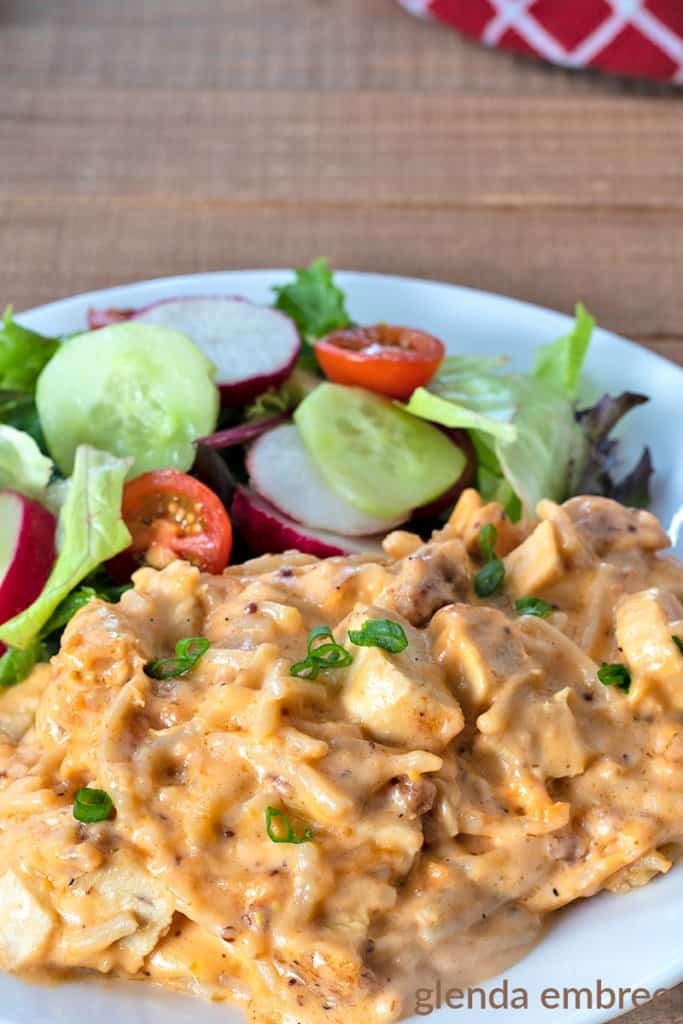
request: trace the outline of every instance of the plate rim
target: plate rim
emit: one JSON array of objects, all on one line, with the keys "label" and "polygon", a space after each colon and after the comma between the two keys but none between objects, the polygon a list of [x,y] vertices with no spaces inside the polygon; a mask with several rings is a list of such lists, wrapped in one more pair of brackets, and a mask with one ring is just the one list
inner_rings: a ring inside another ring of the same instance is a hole
[{"label": "plate rim", "polygon": [[[111,285],[102,288],[64,296],[18,312],[15,316],[19,322],[36,314],[47,314],[55,307],[73,302],[98,302],[108,294],[154,286],[174,285],[198,279],[220,278],[231,275],[253,274],[263,278],[274,277],[293,273],[296,268],[282,266],[278,267],[253,267],[203,271],[157,277]],[[444,288],[484,300],[491,300],[525,309],[530,312],[548,314],[565,319],[568,325],[573,321],[571,314],[543,305],[497,292],[434,278],[369,271],[334,268],[333,272],[336,278],[373,280]],[[668,367],[673,367],[683,378],[683,367],[644,345],[597,323],[596,331],[640,352],[645,352],[652,359]]]}]

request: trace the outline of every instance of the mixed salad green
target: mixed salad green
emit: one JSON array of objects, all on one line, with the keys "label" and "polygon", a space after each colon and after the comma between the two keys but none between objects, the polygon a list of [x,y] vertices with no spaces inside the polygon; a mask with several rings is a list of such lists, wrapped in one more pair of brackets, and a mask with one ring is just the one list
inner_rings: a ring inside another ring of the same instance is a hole
[{"label": "mixed salad green", "polygon": [[174,557],[185,557],[207,571],[220,572],[229,559],[294,547],[321,555],[371,550],[383,532],[401,523],[426,534],[443,520],[464,487],[473,483],[487,500],[499,501],[512,519],[532,515],[540,498],[562,500],[575,493],[603,494],[633,505],[646,505],[652,466],[647,448],[631,471],[619,477],[620,452],[611,430],[628,411],[648,399],[639,394],[604,395],[593,407],[580,408],[581,374],[595,322],[580,304],[572,331],[539,349],[528,373],[507,372],[505,356],[447,355],[441,341],[415,328],[353,325],[342,293],[325,260],[317,260],[276,291],[272,308],[229,297],[178,297],[138,310],[92,310],[87,332],[51,339],[21,325],[7,308],[0,333],[0,646],[0,687],[18,682],[54,651],[71,616],[95,596],[117,601],[138,564],[164,565]]}]

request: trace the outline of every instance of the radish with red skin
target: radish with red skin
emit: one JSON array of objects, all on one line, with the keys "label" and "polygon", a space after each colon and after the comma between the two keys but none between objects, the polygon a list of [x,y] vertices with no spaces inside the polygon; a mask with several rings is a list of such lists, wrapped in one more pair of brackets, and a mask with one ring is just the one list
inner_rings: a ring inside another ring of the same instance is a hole
[{"label": "radish with red skin", "polygon": [[123,322],[131,318],[135,311],[112,308],[104,309],[100,310],[90,307],[87,312],[87,320],[88,328],[91,332],[116,323]]},{"label": "radish with red skin", "polygon": [[[11,490],[0,491],[0,610],[0,622],[4,623],[31,605],[43,589],[56,557],[55,542],[56,521],[53,515],[39,503]],[[0,643],[0,653],[5,649]]]},{"label": "radish with red skin", "polygon": [[389,518],[371,516],[355,508],[331,489],[306,448],[296,424],[284,424],[264,434],[252,444],[247,455],[246,464],[251,484],[257,492],[285,515],[308,528],[329,531],[348,537],[384,534],[407,519],[405,515]]},{"label": "radish with red skin", "polygon": [[279,386],[290,374],[299,354],[301,343],[296,326],[291,319],[273,308],[257,305],[238,297],[200,296],[166,299],[135,312],[131,319],[176,330],[193,341],[216,368],[216,380],[224,406],[236,407],[246,404],[268,389]]},{"label": "radish with red skin", "polygon": [[310,529],[286,517],[251,489],[241,486],[237,488],[231,509],[231,518],[235,529],[252,555],[275,554],[290,550],[295,550],[322,558],[333,556],[356,554],[366,554],[374,556],[384,556],[380,537],[352,538],[325,531]]}]

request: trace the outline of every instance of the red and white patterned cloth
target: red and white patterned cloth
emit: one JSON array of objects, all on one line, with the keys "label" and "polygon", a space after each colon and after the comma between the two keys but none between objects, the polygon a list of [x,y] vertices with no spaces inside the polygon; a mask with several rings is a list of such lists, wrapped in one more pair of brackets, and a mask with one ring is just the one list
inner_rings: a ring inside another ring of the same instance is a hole
[{"label": "red and white patterned cloth", "polygon": [[448,23],[487,45],[534,55],[555,63],[571,67],[590,67],[613,73],[659,79],[683,85],[683,0],[398,0],[410,12]]}]

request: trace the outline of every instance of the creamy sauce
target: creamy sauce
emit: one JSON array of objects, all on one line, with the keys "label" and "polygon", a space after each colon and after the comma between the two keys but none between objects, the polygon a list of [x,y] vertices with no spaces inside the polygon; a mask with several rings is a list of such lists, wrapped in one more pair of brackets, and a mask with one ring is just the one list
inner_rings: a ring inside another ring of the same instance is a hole
[{"label": "creamy sauce", "polygon": [[[668,541],[653,516],[595,497],[539,505],[539,521],[525,529],[507,522],[500,508],[466,491],[445,528],[426,543],[405,531],[388,535],[385,559],[339,558],[320,560],[295,553],[263,558],[210,577],[183,563],[137,572],[134,587],[115,607],[93,600],[68,624],[58,656],[0,699],[0,967],[29,975],[41,969],[57,977],[83,969],[154,981],[210,998],[239,1002],[258,1022],[390,1021],[411,1010],[413,991],[438,974],[457,987],[491,976],[525,954],[554,910],[604,889],[623,891],[668,870],[683,839],[683,658],[671,636],[683,634],[683,566],[658,554]],[[290,665],[305,657],[308,631],[324,622],[353,654],[353,664],[310,681],[290,675]],[[477,538],[484,522],[495,522],[507,574],[502,593],[484,601],[474,597],[472,581],[481,566]],[[204,635],[212,645],[188,676],[159,682],[143,672],[149,660],[172,655],[177,639]],[[410,644],[400,655],[350,644],[347,631],[379,617],[401,622]],[[82,785],[105,789],[114,800],[115,818],[84,826],[72,816],[74,794]],[[298,833],[313,829],[312,842],[272,843],[264,819],[269,805],[287,813]],[[599,662],[623,662],[633,675],[629,693],[598,682]],[[555,608],[547,619],[515,614],[514,599],[540,596]]]}]

